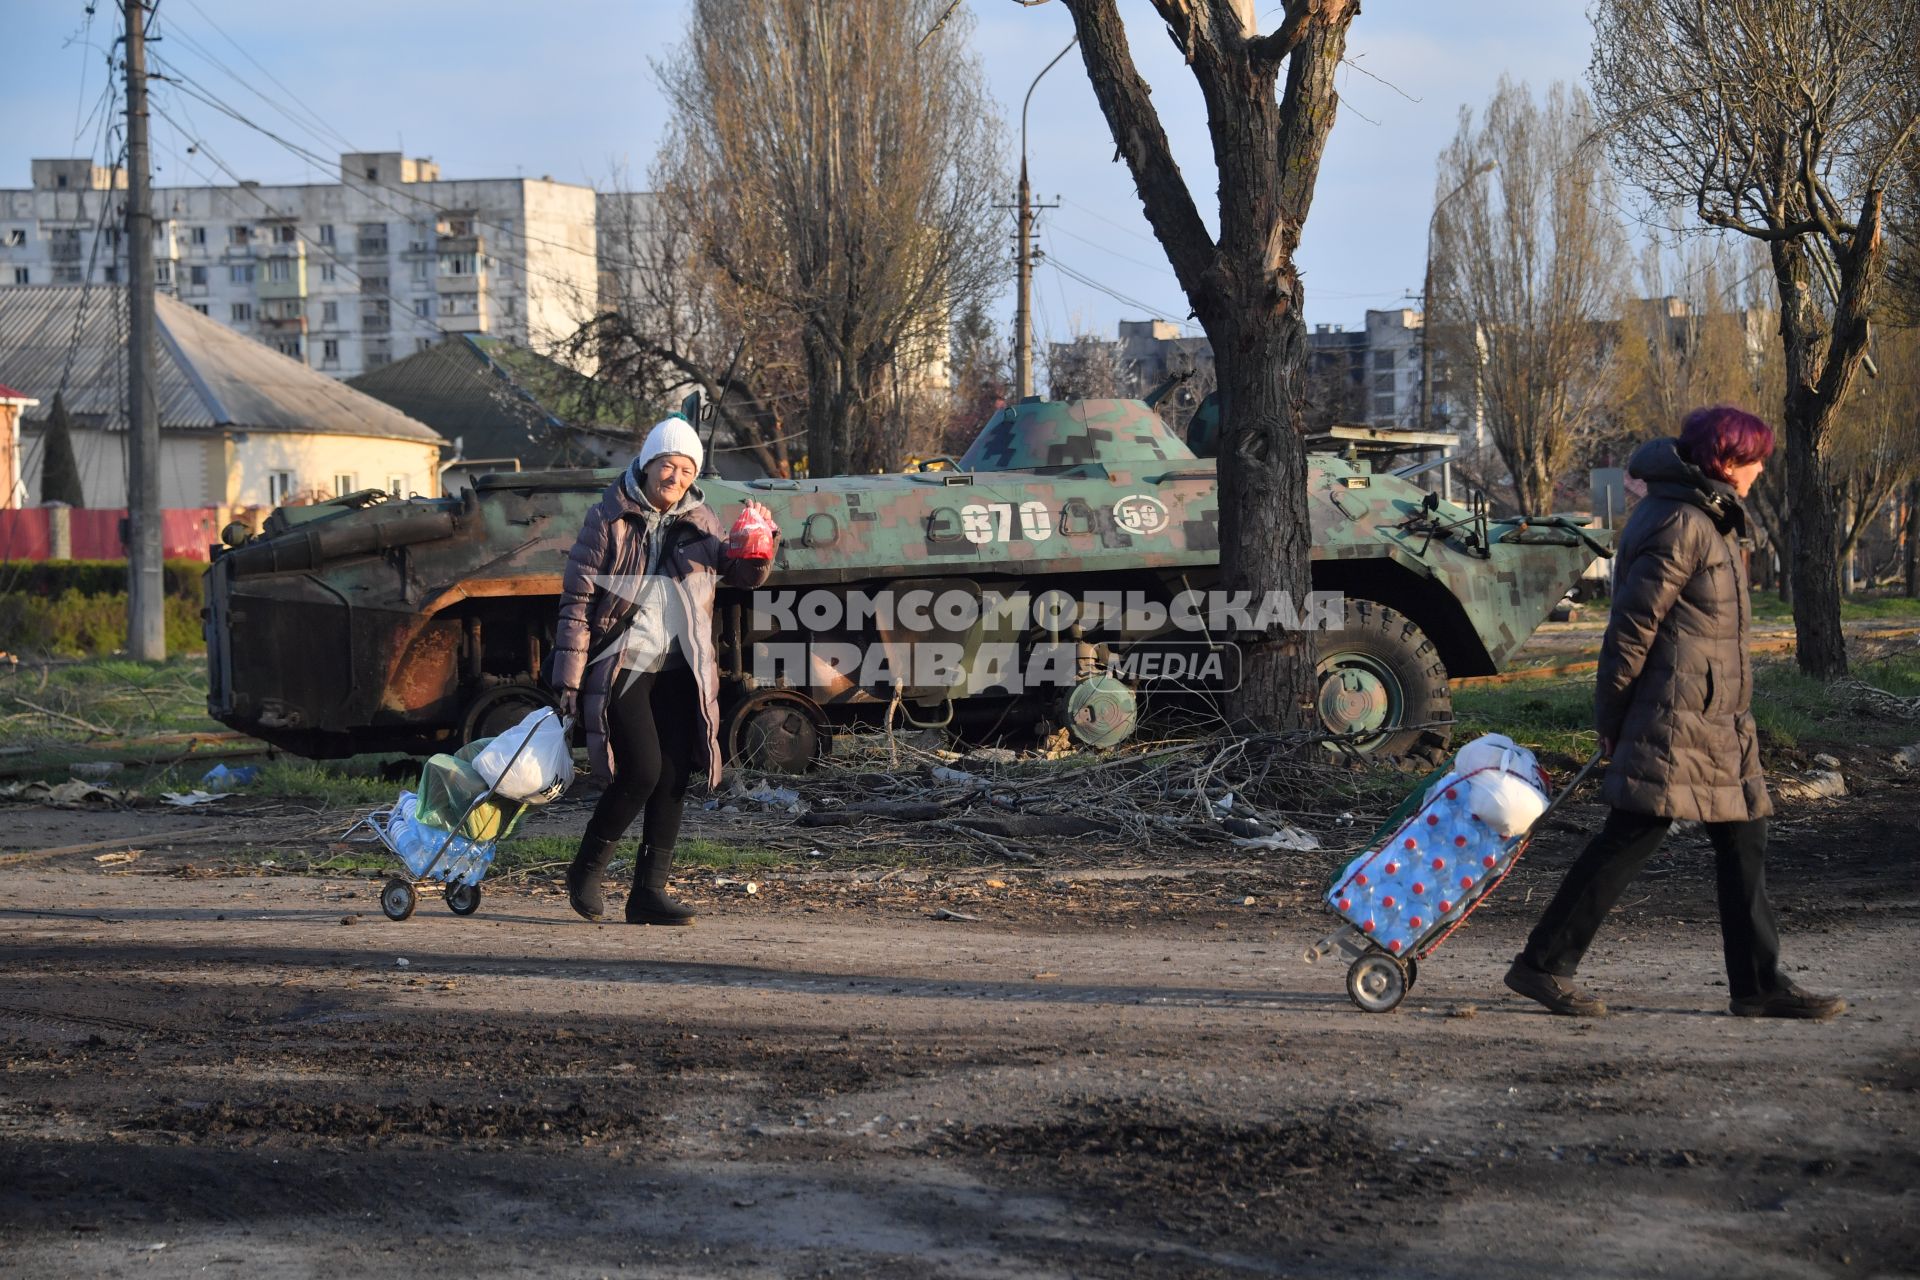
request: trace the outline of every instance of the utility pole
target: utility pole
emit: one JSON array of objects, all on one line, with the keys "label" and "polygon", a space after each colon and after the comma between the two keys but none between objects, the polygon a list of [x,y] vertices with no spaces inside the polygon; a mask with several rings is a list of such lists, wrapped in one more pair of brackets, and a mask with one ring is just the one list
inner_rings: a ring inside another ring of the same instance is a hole
[{"label": "utility pole", "polygon": [[155,330],[154,273],[144,27],[146,5],[140,0],[125,0],[129,194],[127,217],[129,316],[128,386],[129,390],[128,499],[127,548],[129,564],[128,615],[128,653],[139,661],[160,661],[166,657],[164,618],[164,576],[159,489],[159,424],[153,385],[153,353]]},{"label": "utility pole", "polygon": [[1077,35],[1036,75],[1023,101],[1021,121],[1021,162],[1018,192],[1016,244],[1017,289],[1014,352],[1017,399],[1034,395],[1032,352],[1032,303],[1031,299],[1034,217],[1037,210],[1043,208],[1058,208],[1057,204],[1035,206],[1032,201],[1027,164],[1027,109],[1038,82],[1077,44]]}]

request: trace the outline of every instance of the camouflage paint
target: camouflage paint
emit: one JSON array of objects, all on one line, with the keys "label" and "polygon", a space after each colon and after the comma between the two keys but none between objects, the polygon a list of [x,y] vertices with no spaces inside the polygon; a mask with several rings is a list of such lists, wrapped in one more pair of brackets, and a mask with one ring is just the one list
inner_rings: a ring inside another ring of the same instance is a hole
[{"label": "camouflage paint", "polygon": [[[618,470],[487,475],[464,498],[357,506],[345,501],[299,509],[207,570],[210,712],[224,722],[306,754],[435,747],[462,735],[488,695],[532,680],[551,634],[560,570],[584,515]],[[784,535],[768,591],[829,584],[863,588],[972,582],[987,590],[1147,590],[1164,599],[1183,589],[1207,590],[1218,570],[1219,503],[1214,460],[1199,458],[1139,401],[1020,402],[989,419],[958,470],[811,480],[700,481],[708,502],[728,521],[748,497],[768,505]],[[1309,472],[1315,586],[1380,601],[1418,622],[1456,677],[1497,672],[1547,615],[1606,539],[1562,519],[1476,525],[1470,512],[1363,464],[1316,453]],[[757,691],[737,674],[752,644],[781,637],[755,633],[730,615],[724,596],[716,621],[725,695],[735,707]],[[891,694],[842,680],[812,690],[819,702],[852,710],[886,705]],[[905,688],[900,695],[915,716],[944,704],[945,690]],[[1034,638],[995,634],[982,623],[958,639],[967,645]],[[1106,634],[1088,638],[1120,649],[1148,637]],[[899,640],[869,633],[853,638],[876,644]]]}]

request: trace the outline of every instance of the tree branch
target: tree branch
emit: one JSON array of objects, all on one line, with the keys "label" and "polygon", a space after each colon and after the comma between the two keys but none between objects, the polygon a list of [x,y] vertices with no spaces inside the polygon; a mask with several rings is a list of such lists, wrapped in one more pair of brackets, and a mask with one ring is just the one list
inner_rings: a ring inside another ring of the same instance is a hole
[{"label": "tree branch", "polygon": [[1256,62],[1277,63],[1291,54],[1306,36],[1314,12],[1319,6],[1317,0],[1290,0],[1280,27],[1267,35],[1248,40],[1247,48],[1248,56]]},{"label": "tree branch", "polygon": [[1209,278],[1216,269],[1216,248],[1174,159],[1169,141],[1151,102],[1151,91],[1134,64],[1114,0],[1064,0],[1073,18],[1092,87],[1134,179],[1145,213],[1191,303],[1197,308],[1215,289]]}]

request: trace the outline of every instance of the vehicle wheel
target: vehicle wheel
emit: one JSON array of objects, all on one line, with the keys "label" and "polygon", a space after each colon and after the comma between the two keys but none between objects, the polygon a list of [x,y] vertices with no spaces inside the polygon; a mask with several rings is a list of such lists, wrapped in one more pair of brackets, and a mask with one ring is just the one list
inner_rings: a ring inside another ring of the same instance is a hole
[{"label": "vehicle wheel", "polygon": [[388,880],[382,890],[380,897],[381,909],[388,918],[395,921],[402,921],[410,917],[414,910],[417,902],[415,890],[407,881],[395,877]]},{"label": "vehicle wheel", "polygon": [[789,690],[767,690],[750,695],[728,713],[722,738],[729,762],[740,768],[786,774],[805,774],[814,762],[826,754],[828,739],[824,714],[812,700]]},{"label": "vehicle wheel", "polygon": [[463,718],[461,742],[463,746],[482,738],[496,736],[517,724],[532,711],[557,706],[553,699],[543,687],[531,683],[515,682],[495,686],[480,693],[470,702]]},{"label": "vehicle wheel", "polygon": [[482,895],[479,884],[450,884],[445,891],[445,903],[456,915],[467,916],[472,915],[479,907]]},{"label": "vehicle wheel", "polygon": [[1353,962],[1348,971],[1347,986],[1350,999],[1362,1011],[1372,1013],[1391,1011],[1401,1002],[1412,984],[1408,974],[1400,961],[1385,952],[1374,950],[1361,956]]},{"label": "vehicle wheel", "polygon": [[1322,726],[1331,733],[1351,736],[1345,745],[1364,754],[1423,757],[1437,764],[1451,737],[1453,717],[1447,671],[1433,644],[1419,627],[1401,613],[1373,601],[1349,598],[1345,601],[1344,629],[1323,635],[1317,707]]}]

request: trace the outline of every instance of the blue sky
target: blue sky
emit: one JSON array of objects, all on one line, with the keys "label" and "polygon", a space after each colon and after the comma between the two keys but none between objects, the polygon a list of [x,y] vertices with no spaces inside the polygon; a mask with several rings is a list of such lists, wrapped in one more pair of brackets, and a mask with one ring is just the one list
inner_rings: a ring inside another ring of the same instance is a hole
[{"label": "blue sky", "polygon": [[[293,8],[251,0],[161,0],[161,53],[223,98],[325,157],[342,150],[333,130],[361,148],[433,156],[448,179],[533,175],[606,187],[618,170],[643,178],[669,109],[649,67],[681,38],[683,0],[460,0],[342,0]],[[1342,102],[1301,251],[1310,322],[1358,324],[1367,308],[1400,306],[1420,286],[1436,156],[1455,131],[1460,106],[1481,107],[1504,72],[1535,86],[1582,76],[1592,33],[1578,0],[1367,0],[1351,31]],[[1185,304],[1114,151],[1076,50],[1040,81],[1029,114],[1029,167],[1037,194],[1063,203],[1043,217],[1041,246],[1066,266],[1145,306],[1129,306],[1043,266],[1036,273],[1036,326],[1041,344],[1080,331],[1110,334],[1119,318],[1184,318]],[[30,158],[88,154],[97,130],[86,121],[104,86],[104,51],[114,36],[118,5],[101,0],[88,37],[84,0],[0,0],[8,68],[0,83],[0,188],[28,186]],[[1017,147],[1020,101],[1033,77],[1072,36],[1070,17],[1057,3],[1025,7],[1002,0],[966,0],[976,21],[974,39]],[[1198,90],[1145,0],[1120,0],[1134,46],[1197,202],[1209,209],[1216,187]],[[330,174],[203,105],[169,100],[164,89],[158,102],[239,174],[267,183],[327,180]],[[226,180],[164,120],[155,120],[157,183]],[[210,63],[194,43],[267,95],[286,100],[275,78],[319,119],[308,131],[286,121]],[[1011,290],[997,319],[1011,325]]]}]

